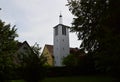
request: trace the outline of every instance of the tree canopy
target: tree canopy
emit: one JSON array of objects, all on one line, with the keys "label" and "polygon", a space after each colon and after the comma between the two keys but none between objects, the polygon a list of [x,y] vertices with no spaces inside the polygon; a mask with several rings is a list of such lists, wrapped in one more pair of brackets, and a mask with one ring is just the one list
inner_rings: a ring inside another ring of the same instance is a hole
[{"label": "tree canopy", "polygon": [[8,76],[11,71],[10,69],[12,68],[13,64],[12,57],[13,59],[13,54],[15,53],[16,49],[16,45],[17,41],[15,39],[18,35],[17,36],[16,30],[14,25],[12,28],[10,24],[4,24],[6,23],[1,21],[3,20],[0,20],[0,75],[1,79],[6,79],[10,76]]},{"label": "tree canopy", "polygon": [[45,73],[44,60],[40,57],[40,53],[41,47],[38,47],[40,46],[36,43],[37,44],[31,47],[29,48],[31,49],[27,49],[26,47],[25,52],[26,53],[20,53],[18,54],[23,56],[22,60],[21,58],[20,67],[17,68],[21,70],[18,71],[18,75],[23,79],[28,82],[37,82],[41,80],[45,77]]},{"label": "tree canopy", "polygon": [[120,5],[120,0],[84,0],[68,0],[68,4],[69,9],[75,17],[73,20],[72,24],[71,31],[76,32],[77,32],[78,38],[79,40],[83,40],[82,41],[81,47],[86,51],[88,51],[88,54],[93,54],[96,59],[96,66],[99,65],[98,67],[101,69],[102,68],[106,70],[113,69],[119,69],[120,67],[120,60],[119,62],[120,54],[120,19],[120,8],[119,3]]}]

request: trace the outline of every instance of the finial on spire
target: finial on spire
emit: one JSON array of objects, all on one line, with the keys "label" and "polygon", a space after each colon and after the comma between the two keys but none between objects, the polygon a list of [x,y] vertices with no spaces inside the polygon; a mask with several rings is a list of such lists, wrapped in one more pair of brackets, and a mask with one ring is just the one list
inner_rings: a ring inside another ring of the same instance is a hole
[{"label": "finial on spire", "polygon": [[59,24],[62,24],[63,20],[62,22],[62,15],[60,11],[59,20]]}]

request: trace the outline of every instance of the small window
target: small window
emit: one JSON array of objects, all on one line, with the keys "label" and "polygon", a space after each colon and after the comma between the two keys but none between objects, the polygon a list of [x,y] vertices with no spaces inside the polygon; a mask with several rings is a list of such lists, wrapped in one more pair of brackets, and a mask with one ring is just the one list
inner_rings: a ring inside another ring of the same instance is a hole
[{"label": "small window", "polygon": [[66,27],[62,27],[62,34],[65,35],[66,35]]},{"label": "small window", "polygon": [[54,64],[56,64],[56,61],[54,61]]},{"label": "small window", "polygon": [[64,48],[63,49],[64,51]]},{"label": "small window", "polygon": [[58,27],[56,27],[55,30],[55,35],[58,35]]}]

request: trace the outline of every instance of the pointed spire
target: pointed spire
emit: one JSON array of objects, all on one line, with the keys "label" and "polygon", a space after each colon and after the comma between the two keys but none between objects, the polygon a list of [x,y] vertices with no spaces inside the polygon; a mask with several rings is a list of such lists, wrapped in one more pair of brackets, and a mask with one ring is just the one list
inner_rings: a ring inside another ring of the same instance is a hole
[{"label": "pointed spire", "polygon": [[59,24],[62,24],[63,23],[62,16],[61,12],[60,11],[59,20]]}]

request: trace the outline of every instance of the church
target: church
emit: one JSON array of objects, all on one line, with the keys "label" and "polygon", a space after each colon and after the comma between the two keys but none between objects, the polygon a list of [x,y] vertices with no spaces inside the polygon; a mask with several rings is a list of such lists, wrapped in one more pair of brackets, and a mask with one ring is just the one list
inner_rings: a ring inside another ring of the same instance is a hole
[{"label": "church", "polygon": [[54,37],[53,41],[53,45],[49,45],[47,43],[44,48],[41,56],[46,58],[46,64],[52,66],[64,66],[62,64],[63,58],[70,54],[71,49],[72,50],[75,50],[76,52],[77,48],[70,48],[69,45],[69,26],[63,25],[62,20],[62,16],[60,13],[59,20],[59,24],[54,27],[53,28],[53,37]]}]

